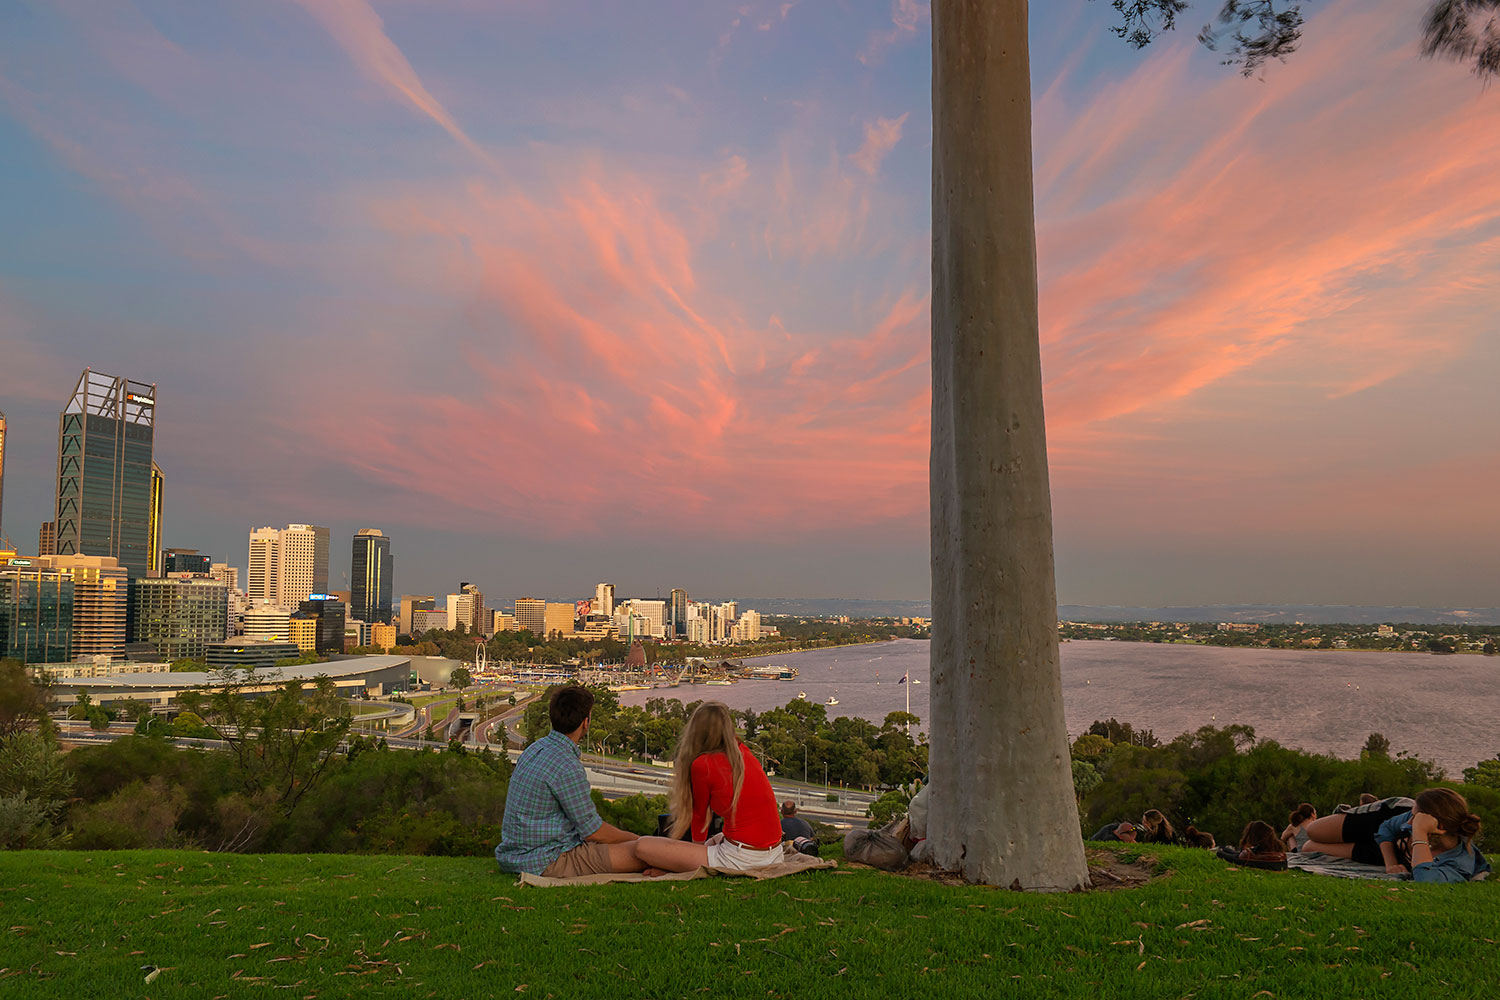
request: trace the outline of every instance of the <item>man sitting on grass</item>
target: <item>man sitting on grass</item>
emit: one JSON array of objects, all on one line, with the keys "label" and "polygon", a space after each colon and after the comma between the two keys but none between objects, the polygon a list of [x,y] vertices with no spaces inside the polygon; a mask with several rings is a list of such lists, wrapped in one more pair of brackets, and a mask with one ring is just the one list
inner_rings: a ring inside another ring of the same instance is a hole
[{"label": "man sitting on grass", "polygon": [[646,867],[636,856],[637,835],[603,822],[591,800],[589,783],[581,760],[581,745],[587,732],[594,695],[582,686],[572,685],[555,690],[548,705],[552,731],[523,751],[510,780],[502,825],[502,841],[495,849],[496,860],[503,871],[566,877],[617,872],[640,872]]},{"label": "man sitting on grass", "polygon": [[1137,839],[1136,827],[1128,821],[1118,823],[1108,824],[1097,831],[1089,839],[1093,841],[1134,843]]}]

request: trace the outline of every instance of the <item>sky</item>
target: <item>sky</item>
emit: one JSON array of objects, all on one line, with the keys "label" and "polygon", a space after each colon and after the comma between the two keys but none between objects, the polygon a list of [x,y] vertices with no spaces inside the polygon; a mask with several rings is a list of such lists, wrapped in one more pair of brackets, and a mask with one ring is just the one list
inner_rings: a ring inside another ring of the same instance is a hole
[{"label": "sky", "polygon": [[[243,566],[251,527],[311,521],[333,529],[332,587],[346,574],[354,530],[377,526],[393,538],[396,592],[443,594],[476,580],[497,605],[518,596],[584,597],[603,579],[632,596],[927,598],[930,239],[930,10],[918,0],[241,0],[23,0],[0,9],[0,402],[10,422],[3,529],[25,550],[52,511],[58,412],[84,366],[158,385],[157,460],[167,474],[165,540]],[[1404,0],[1337,0],[1312,4],[1302,51],[1247,80],[1183,33],[1137,53],[1113,37],[1107,3],[1034,3],[1031,36],[1042,339],[1060,602],[1078,604],[1311,603],[1500,606],[1500,420],[1500,92],[1418,52],[1420,5]]]}]

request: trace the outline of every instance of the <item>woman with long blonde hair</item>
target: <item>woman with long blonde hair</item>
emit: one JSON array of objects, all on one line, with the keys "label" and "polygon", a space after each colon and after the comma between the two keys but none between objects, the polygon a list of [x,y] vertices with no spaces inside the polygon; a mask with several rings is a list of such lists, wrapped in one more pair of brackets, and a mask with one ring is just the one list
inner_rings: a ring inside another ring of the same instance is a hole
[{"label": "woman with long blonde hair", "polygon": [[[769,781],[754,754],[736,736],[732,714],[723,703],[712,701],[701,704],[686,723],[676,747],[669,797],[672,818],[671,837],[642,837],[637,843],[637,857],[651,868],[682,873],[706,866],[740,871],[776,863],[783,860],[781,827],[777,802]],[[709,838],[710,812],[723,818],[724,832]],[[690,832],[692,841],[679,839]]]}]

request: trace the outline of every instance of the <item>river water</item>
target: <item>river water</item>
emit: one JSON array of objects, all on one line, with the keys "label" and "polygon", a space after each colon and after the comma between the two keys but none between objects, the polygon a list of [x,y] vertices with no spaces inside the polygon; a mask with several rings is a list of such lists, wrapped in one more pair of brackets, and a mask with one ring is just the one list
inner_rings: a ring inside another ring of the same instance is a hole
[{"label": "river water", "polygon": [[[1152,730],[1163,740],[1205,725],[1246,724],[1259,736],[1314,752],[1353,758],[1373,730],[1385,734],[1395,752],[1404,750],[1438,763],[1456,779],[1462,769],[1500,752],[1500,658],[1473,655],[1256,649],[1099,641],[1070,641],[1061,646],[1066,721],[1070,735],[1077,736],[1097,719],[1113,718]],[[747,663],[795,665],[800,677],[790,681],[746,680],[730,686],[685,686],[670,690],[623,692],[622,703],[642,706],[649,697],[674,697],[686,701],[716,698],[734,708],[765,709],[784,705],[802,691],[819,703],[836,696],[840,704],[828,707],[829,716],[857,716],[880,722],[888,712],[909,709],[925,722],[928,717],[929,642],[897,639],[886,643],[810,651],[751,659]],[[915,683],[909,687],[897,682],[907,672]]]}]

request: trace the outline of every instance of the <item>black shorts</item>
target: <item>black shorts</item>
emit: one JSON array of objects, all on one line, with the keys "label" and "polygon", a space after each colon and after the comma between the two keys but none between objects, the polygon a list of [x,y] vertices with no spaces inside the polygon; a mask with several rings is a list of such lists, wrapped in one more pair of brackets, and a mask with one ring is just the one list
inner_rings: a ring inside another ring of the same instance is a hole
[{"label": "black shorts", "polygon": [[1384,867],[1385,861],[1375,838],[1380,826],[1388,819],[1410,811],[1410,809],[1398,806],[1387,806],[1377,810],[1364,813],[1352,812],[1344,814],[1342,840],[1353,845],[1351,857],[1356,862]]}]

